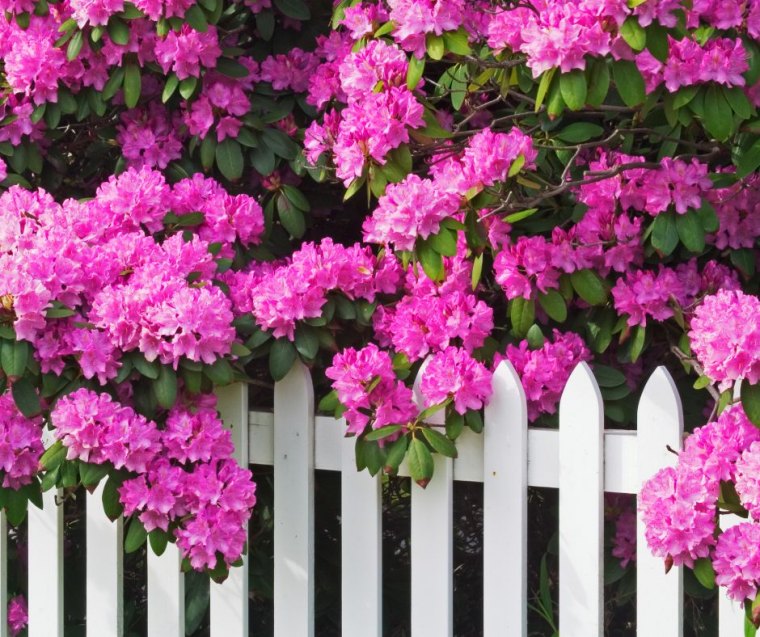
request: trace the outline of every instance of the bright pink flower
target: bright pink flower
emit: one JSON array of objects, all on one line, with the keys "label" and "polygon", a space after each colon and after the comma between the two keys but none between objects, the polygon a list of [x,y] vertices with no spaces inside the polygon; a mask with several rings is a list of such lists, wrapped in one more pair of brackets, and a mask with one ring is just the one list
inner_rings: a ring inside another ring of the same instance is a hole
[{"label": "bright pink flower", "polygon": [[492,374],[484,365],[473,358],[466,350],[454,347],[449,347],[433,355],[424,369],[420,386],[426,408],[452,398],[454,407],[458,413],[463,414],[469,410],[479,410],[486,404],[492,393]]},{"label": "bright pink flower", "polygon": [[743,603],[746,599],[754,599],[760,583],[760,553],[757,548],[760,544],[760,525],[750,522],[743,522],[724,531],[718,538],[713,558],[713,565],[716,575],[715,583],[726,588],[726,594],[732,599]]}]

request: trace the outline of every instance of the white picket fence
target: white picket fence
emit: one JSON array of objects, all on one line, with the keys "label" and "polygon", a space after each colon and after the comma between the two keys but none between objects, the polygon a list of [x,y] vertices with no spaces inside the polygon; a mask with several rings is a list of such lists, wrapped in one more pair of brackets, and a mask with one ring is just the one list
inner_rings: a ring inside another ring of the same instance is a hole
[{"label": "white picket fence", "polygon": [[[458,443],[459,457],[454,460],[436,457],[435,477],[426,490],[411,486],[411,628],[413,637],[453,636],[452,494],[454,481],[483,482],[484,494],[483,604],[485,637],[525,637],[527,633],[527,486],[559,488],[559,626],[561,637],[603,636],[603,492],[636,493],[645,478],[676,459],[666,448],[679,449],[683,427],[681,403],[671,377],[664,368],[657,369],[645,387],[638,409],[638,431],[604,430],[602,397],[590,368],[583,363],[573,372],[561,400],[558,430],[528,428],[524,392],[511,365],[502,362],[494,377],[494,395],[486,411],[483,435],[465,431]],[[342,634],[347,637],[380,637],[382,633],[381,480],[355,471],[353,439],[343,438],[344,424],[315,414],[311,377],[299,364],[275,387],[274,413],[248,412],[247,388],[239,385],[220,389],[220,409],[234,436],[239,462],[274,466],[274,637],[311,637],[314,633],[314,470],[342,472]],[[62,509],[48,492],[43,510],[29,509],[29,637],[63,637],[63,592]],[[97,491],[87,503],[87,637],[122,637],[122,525],[105,520]],[[639,526],[637,556],[637,634],[641,637],[681,637],[683,633],[682,574],[678,568],[666,576],[661,560],[649,556]],[[162,557],[148,556],[148,637],[184,637],[184,592],[178,552],[171,544]],[[247,566],[235,570],[224,585],[211,584],[211,637],[249,637]],[[722,597],[720,603],[720,637],[743,636],[743,611]],[[6,598],[6,535],[4,520],[0,521],[0,600]],[[0,637],[6,637],[5,604],[0,604]]]}]

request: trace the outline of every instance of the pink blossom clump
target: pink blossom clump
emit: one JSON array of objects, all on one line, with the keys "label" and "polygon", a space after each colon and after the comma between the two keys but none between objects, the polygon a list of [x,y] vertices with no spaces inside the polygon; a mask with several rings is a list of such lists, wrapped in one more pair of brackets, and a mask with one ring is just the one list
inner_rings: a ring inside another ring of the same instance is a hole
[{"label": "pink blossom clump", "polygon": [[725,587],[728,597],[740,603],[747,599],[754,599],[760,584],[760,552],[758,548],[760,544],[760,525],[750,522],[743,522],[724,531],[718,538],[712,560],[716,576],[715,580],[718,585]]},{"label": "pink blossom clump", "polygon": [[547,339],[540,349],[531,349],[526,339],[516,345],[508,345],[505,356],[497,355],[495,365],[504,357],[511,362],[521,379],[528,402],[528,419],[534,421],[542,414],[551,414],[556,413],[559,400],[569,377],[577,365],[581,362],[591,360],[592,355],[580,336],[572,332],[563,333],[555,329],[551,339]]},{"label": "pink blossom clump", "polygon": [[492,395],[492,374],[483,364],[476,360],[464,349],[451,346],[439,352],[435,353],[424,368],[420,385],[420,390],[426,407],[439,404],[449,399],[453,401],[454,409],[462,415],[469,410],[480,410]]},{"label": "pink blossom clump", "polygon": [[659,471],[644,484],[638,498],[638,511],[646,528],[645,535],[649,548],[655,556],[662,557],[668,564],[693,566],[694,560],[708,556],[715,541],[714,535],[719,482],[705,482],[702,472],[684,468],[667,467]]},{"label": "pink blossom clump", "polygon": [[392,36],[407,50],[412,51],[419,57],[424,56],[425,46],[425,35],[429,33],[440,35],[444,32],[456,30],[462,25],[466,6],[465,0],[388,0],[389,16],[396,26]]},{"label": "pink blossom clump", "polygon": [[165,38],[157,41],[155,47],[156,60],[165,74],[173,71],[180,80],[190,77],[199,77],[201,68],[215,68],[217,59],[221,56],[222,52],[219,46],[217,33],[215,26],[209,26],[205,32],[198,32],[187,24],[183,24],[179,32],[169,31]]},{"label": "pink blossom clump", "polygon": [[412,391],[401,381],[395,375],[390,354],[372,343],[359,350],[348,348],[335,355],[331,365],[325,372],[326,376],[333,381],[332,386],[336,392],[339,400],[346,408],[345,416],[348,433],[360,435],[370,423],[373,428],[379,428],[391,424],[405,425],[416,418],[419,412],[414,402]]},{"label": "pink blossom clump", "polygon": [[24,629],[28,624],[28,610],[26,600],[23,595],[17,595],[8,600],[7,616],[8,628],[10,637],[17,637]]},{"label": "pink blossom clump", "polygon": [[127,111],[121,115],[121,123],[118,129],[117,138],[128,166],[137,168],[146,167],[164,169],[171,161],[180,158],[182,151],[182,139],[176,129],[177,122],[170,119],[165,108],[159,104],[153,102],[145,109],[135,109]]},{"label": "pink blossom clump", "polygon": [[149,421],[129,407],[114,401],[108,394],[94,392],[83,388],[64,397],[57,402],[51,416],[55,436],[67,449],[67,459],[72,460],[76,459],[95,464],[111,463],[118,469],[123,467],[130,471],[144,472],[148,463],[160,450],[160,433],[155,423]]},{"label": "pink blossom clump", "polygon": [[612,541],[612,555],[620,560],[620,566],[625,569],[628,564],[636,561],[636,513],[631,510],[627,510],[620,513],[615,522],[615,531]]},{"label": "pink blossom clump", "polygon": [[6,393],[0,396],[0,468],[3,473],[2,487],[6,488],[17,489],[31,482],[33,477],[38,471],[38,461],[44,450],[41,439],[42,431],[42,418],[27,418],[19,412],[10,394]]},{"label": "pink blossom clump", "polygon": [[419,238],[424,239],[439,232],[441,223],[444,219],[453,217],[459,210],[460,198],[452,193],[441,192],[435,182],[429,179],[423,179],[414,174],[410,174],[401,183],[389,184],[384,195],[380,197],[378,204],[371,216],[365,222],[363,227],[365,241],[382,244],[391,244],[398,250],[413,251],[415,242]]},{"label": "pink blossom clump", "polygon": [[737,290],[721,290],[716,294],[705,297],[704,301],[697,307],[691,320],[689,335],[691,347],[706,375],[714,382],[718,382],[721,389],[725,389],[738,379],[743,379],[750,383],[754,384],[760,381],[760,322],[756,319],[760,314],[760,299]]}]

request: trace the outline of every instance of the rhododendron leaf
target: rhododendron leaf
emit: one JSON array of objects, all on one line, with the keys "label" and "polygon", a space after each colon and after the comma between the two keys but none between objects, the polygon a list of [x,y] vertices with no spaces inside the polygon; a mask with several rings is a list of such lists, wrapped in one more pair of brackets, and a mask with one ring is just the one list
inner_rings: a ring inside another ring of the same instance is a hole
[{"label": "rhododendron leaf", "polygon": [[401,425],[387,425],[371,431],[364,436],[365,441],[377,441],[386,438],[395,434],[403,429]]},{"label": "rhododendron leaf", "polygon": [[385,446],[385,465],[383,469],[385,473],[395,475],[398,471],[398,469],[406,454],[409,445],[410,435],[403,435],[395,441]]},{"label": "rhododendron leaf", "polygon": [[634,62],[627,60],[616,60],[612,66],[613,76],[617,90],[626,106],[634,107],[640,104],[644,101],[645,93],[645,85],[643,77]]},{"label": "rhododendron leaf", "polygon": [[440,253],[435,250],[429,241],[419,240],[417,243],[416,254],[425,273],[431,280],[436,281],[442,280],[444,276],[444,266],[443,259]]},{"label": "rhododendron leaf", "polygon": [[283,132],[279,130],[271,128],[265,128],[261,133],[263,141],[276,155],[287,160],[294,160],[300,152],[300,147],[287,135]]},{"label": "rhododendron leaf", "polygon": [[465,422],[470,429],[475,433],[481,433],[483,428],[483,421],[481,413],[478,411],[470,410],[465,413]]},{"label": "rhododendron leaf", "polygon": [[688,104],[692,101],[698,92],[699,86],[695,85],[682,87],[673,95],[673,100],[672,107],[675,109],[679,109]]},{"label": "rhododendron leaf", "polygon": [[426,37],[426,49],[429,56],[432,60],[438,61],[442,59],[446,50],[444,41],[442,36],[436,35],[433,33],[428,33]]},{"label": "rhododendron leaf", "polygon": [[455,256],[457,253],[457,232],[443,228],[436,235],[431,235],[428,239],[432,248],[441,255],[449,257]]},{"label": "rhododendron leaf", "polygon": [[228,360],[219,357],[212,365],[204,365],[203,370],[206,377],[213,383],[217,385],[224,386],[233,382],[234,378],[234,371]]},{"label": "rhododendron leaf", "polygon": [[753,424],[760,427],[760,384],[751,384],[743,380],[740,391],[742,405],[747,416]]},{"label": "rhododendron leaf", "polygon": [[464,56],[472,54],[472,50],[469,43],[469,35],[465,28],[460,27],[457,31],[447,31],[442,34],[445,44],[446,50],[455,54]]},{"label": "rhododendron leaf", "polygon": [[307,3],[302,0],[274,0],[274,4],[285,16],[301,21],[310,20],[311,14]]},{"label": "rhododendron leaf", "polygon": [[144,18],[145,14],[132,3],[130,2],[125,2],[123,10],[118,14],[123,18],[129,20]]},{"label": "rhododendron leaf", "polygon": [[747,56],[748,69],[744,74],[747,86],[753,86],[760,78],[760,48],[755,40],[749,37],[742,36],[742,44]]},{"label": "rhododendron leaf", "polygon": [[699,390],[703,389],[711,385],[712,383],[711,379],[704,375],[700,375],[693,385],[693,388]]},{"label": "rhododendron leaf", "polygon": [[735,161],[737,168],[737,176],[742,178],[747,176],[754,172],[760,168],[760,139],[755,139],[754,143],[747,149],[741,152]]},{"label": "rhododendron leaf", "polygon": [[510,318],[513,332],[517,338],[522,338],[526,336],[529,329],[535,319],[535,302],[531,299],[525,299],[522,297],[518,297],[510,301]]},{"label": "rhododendron leaf", "polygon": [[282,338],[273,342],[269,354],[269,369],[272,376],[275,381],[282,380],[291,369],[297,358],[297,351],[294,345],[288,339]]},{"label": "rhododendron leaf", "polygon": [[433,475],[434,469],[434,460],[426,444],[421,440],[417,438],[413,438],[410,442],[407,454],[408,464],[412,479],[422,488],[426,487]]},{"label": "rhododendron leaf", "polygon": [[702,586],[708,589],[713,589],[715,586],[715,572],[713,568],[712,561],[708,558],[699,558],[694,562],[694,566],[693,568],[694,574]]},{"label": "rhododendron leaf", "polygon": [[122,481],[113,474],[111,474],[105,483],[102,494],[102,500],[104,512],[109,519],[113,521],[119,518],[123,511],[123,507],[121,503],[118,489]]},{"label": "rhododendron leaf", "polygon": [[669,54],[669,46],[668,33],[666,29],[656,22],[652,22],[646,29],[646,48],[659,62],[666,62]]},{"label": "rhododendron leaf", "polygon": [[215,151],[216,163],[221,173],[230,181],[236,181],[242,176],[244,163],[242,151],[240,145],[234,139],[228,138],[217,144]]},{"label": "rhododendron leaf", "polygon": [[306,220],[302,211],[295,207],[283,193],[279,193],[276,197],[276,204],[280,222],[283,227],[289,234],[295,238],[301,238],[304,234],[306,230]]},{"label": "rhododendron leaf", "polygon": [[62,482],[61,487],[66,488],[75,487],[79,482],[79,472],[78,463],[75,461],[65,461],[61,466]]},{"label": "rhododendron leaf", "polygon": [[140,67],[133,63],[128,63],[125,67],[125,74],[123,83],[124,93],[124,99],[125,103],[128,108],[134,108],[138,103],[141,93],[141,85],[142,83]]},{"label": "rhododendron leaf", "polygon": [[68,451],[61,440],[57,440],[49,447],[45,451],[39,459],[39,464],[47,470],[51,471],[59,467],[65,459]]},{"label": "rhododendron leaf", "polygon": [[337,407],[339,403],[339,401],[336,390],[332,390],[319,401],[317,409],[320,412],[329,413],[333,413]]},{"label": "rhododendron leaf", "polygon": [[255,349],[259,347],[268,341],[272,338],[272,333],[258,329],[246,342],[246,347],[251,349]]},{"label": "rhododendron leaf", "polygon": [[629,16],[624,22],[620,29],[620,34],[627,44],[635,51],[641,51],[645,48],[647,41],[647,33],[640,25],[637,18],[633,16]]},{"label": "rhododendron leaf", "polygon": [[41,479],[40,484],[40,488],[43,493],[57,486],[60,476],[60,468],[56,466],[56,468],[50,471],[45,472]]},{"label": "rhododendron leaf", "polygon": [[608,289],[606,283],[601,279],[597,273],[589,269],[583,269],[573,272],[570,276],[570,280],[575,291],[584,301],[590,305],[602,305],[606,302],[608,294]]},{"label": "rhododendron leaf", "polygon": [[533,349],[540,349],[544,344],[546,340],[543,333],[541,329],[538,325],[534,323],[529,329],[526,335],[526,339],[530,348]]},{"label": "rhododendron leaf", "polygon": [[632,331],[632,337],[629,341],[628,346],[628,356],[631,362],[634,363],[638,360],[644,348],[646,340],[646,328],[642,326],[636,326]]},{"label": "rhododendron leaf", "polygon": [[703,198],[700,208],[695,211],[705,232],[709,233],[716,232],[719,228],[720,223],[714,208],[710,202]]},{"label": "rhododendron leaf", "polygon": [[23,492],[3,488],[4,495],[4,505],[8,522],[14,527],[18,527],[24,520],[26,516],[28,505],[27,495]]},{"label": "rhododendron leaf", "polygon": [[704,115],[703,122],[706,129],[713,137],[720,141],[724,141],[728,139],[734,127],[733,114],[731,107],[725,97],[723,87],[713,84],[706,89],[704,100]]},{"label": "rhododendron leaf", "polygon": [[419,58],[415,55],[411,55],[409,61],[406,80],[406,85],[409,90],[414,90],[418,85],[421,79],[425,69],[425,58]]},{"label": "rhododendron leaf", "polygon": [[588,140],[602,135],[604,131],[602,127],[596,124],[585,122],[576,122],[568,125],[560,131],[556,133],[556,137],[563,141],[575,144],[588,141]]},{"label": "rhododendron leaf", "polygon": [[557,69],[555,68],[551,68],[543,73],[539,82],[536,99],[535,108],[536,111],[540,110]]},{"label": "rhododendron leaf", "polygon": [[159,378],[160,366],[156,361],[148,362],[141,353],[135,352],[131,355],[131,360],[134,367],[141,375],[152,380]]},{"label": "rhododendron leaf", "polygon": [[249,157],[252,165],[260,175],[268,175],[272,173],[275,167],[276,161],[275,155],[269,147],[258,147],[250,150]]},{"label": "rhododendron leaf", "polygon": [[704,250],[705,244],[705,232],[700,219],[695,211],[688,211],[684,214],[676,215],[676,226],[679,237],[681,241],[687,249],[694,253],[700,253]]},{"label": "rhododendron leaf", "polygon": [[146,542],[148,534],[143,524],[137,517],[131,518],[124,542],[124,549],[125,553],[132,553],[138,550]]},{"label": "rhododendron leaf", "polygon": [[156,556],[160,556],[164,553],[168,544],[169,534],[161,529],[152,529],[148,535],[151,548]]},{"label": "rhododendron leaf", "polygon": [[68,44],[67,49],[66,56],[69,61],[74,60],[79,54],[82,48],[83,44],[83,31],[76,31],[71,38]]},{"label": "rhododendron leaf", "polygon": [[158,404],[165,409],[170,409],[175,405],[177,394],[177,379],[176,372],[170,367],[163,364],[160,368],[159,376],[153,384],[153,388]]},{"label": "rhododendron leaf", "polygon": [[482,274],[483,262],[483,254],[479,254],[474,258],[472,266],[471,279],[471,288],[473,291],[477,290],[479,284],[481,279]]},{"label": "rhododendron leaf", "polygon": [[675,219],[672,213],[666,212],[658,215],[652,224],[651,239],[652,246],[661,253],[666,256],[672,253],[678,243],[679,237]]},{"label": "rhododendron leaf", "polygon": [[574,70],[568,73],[562,73],[560,76],[560,89],[563,100],[570,109],[574,111],[580,110],[586,104],[587,92],[587,86],[585,73],[581,70]]},{"label": "rhododendron leaf", "polygon": [[567,306],[565,301],[561,294],[555,290],[549,290],[545,293],[539,293],[538,300],[542,308],[551,319],[561,323],[565,321],[567,317]]},{"label": "rhododendron leaf", "polygon": [[11,388],[12,396],[16,405],[21,413],[28,418],[34,417],[40,414],[41,410],[40,399],[34,386],[28,378],[21,378],[12,384]]},{"label": "rhododendron leaf", "polygon": [[723,92],[726,100],[729,104],[734,112],[742,119],[749,119],[752,115],[754,109],[743,90],[738,87],[724,87]]},{"label": "rhododendron leaf", "polygon": [[733,250],[730,251],[730,259],[732,264],[740,270],[745,277],[749,278],[755,275],[755,256],[753,251],[747,247],[743,249]]},{"label": "rhododendron leaf", "polygon": [[319,351],[319,338],[315,328],[305,324],[297,326],[295,337],[295,348],[301,356],[307,359],[314,359]]},{"label": "rhododendron leaf", "polygon": [[461,434],[463,430],[465,422],[465,417],[452,409],[446,416],[445,426],[446,436],[451,440],[456,440]]},{"label": "rhododendron leaf", "polygon": [[206,16],[201,7],[196,4],[191,6],[186,12],[184,17],[188,24],[194,29],[199,32],[205,32],[208,28],[208,22]]},{"label": "rhododendron leaf", "polygon": [[[452,133],[442,127],[435,114],[433,111],[426,108],[423,117],[425,124],[425,128],[419,129],[419,133],[427,137],[434,139],[447,139],[452,137]],[[413,136],[416,131],[412,131]]]},{"label": "rhododendron leaf", "polygon": [[29,358],[29,344],[25,341],[3,341],[1,345],[0,356],[0,361],[4,372],[10,377],[18,377],[23,375],[26,369]]},{"label": "rhododendron leaf", "polygon": [[128,44],[130,35],[129,28],[126,23],[116,17],[111,17],[107,26],[109,37],[114,43],[122,46]]},{"label": "rhododendron leaf", "polygon": [[595,364],[593,367],[593,371],[598,385],[602,388],[608,388],[617,387],[626,383],[626,376],[618,370],[608,366],[600,364]]},{"label": "rhododendron leaf", "polygon": [[433,449],[440,454],[450,458],[456,458],[458,455],[455,444],[444,435],[438,431],[429,427],[424,427],[422,430],[422,434]]},{"label": "rhododendron leaf", "polygon": [[610,73],[608,65],[604,59],[599,59],[587,64],[587,82],[588,86],[587,103],[592,106],[600,106],[604,101],[609,91],[610,79]]},{"label": "rhododendron leaf", "polygon": [[168,75],[163,90],[161,99],[163,103],[166,103],[172,96],[176,91],[179,85],[179,78],[173,73]]},{"label": "rhododendron leaf", "polygon": [[[562,94],[561,83],[559,79],[556,79],[552,84],[549,91],[546,103],[546,110],[551,121],[561,114],[565,109],[566,105]],[[537,189],[541,188],[537,183],[536,188]]]},{"label": "rhododendron leaf", "polygon": [[80,461],[79,464],[79,474],[81,483],[85,486],[97,485],[109,472],[111,468],[109,464],[93,464]]},{"label": "rhododendron leaf", "polygon": [[232,78],[247,78],[250,72],[246,66],[232,59],[225,57],[220,57],[217,61],[216,70],[225,75]]},{"label": "rhododendron leaf", "polygon": [[104,86],[101,92],[102,100],[110,100],[118,91],[122,86],[125,74],[125,71],[123,67],[118,67],[113,70],[108,80]]}]

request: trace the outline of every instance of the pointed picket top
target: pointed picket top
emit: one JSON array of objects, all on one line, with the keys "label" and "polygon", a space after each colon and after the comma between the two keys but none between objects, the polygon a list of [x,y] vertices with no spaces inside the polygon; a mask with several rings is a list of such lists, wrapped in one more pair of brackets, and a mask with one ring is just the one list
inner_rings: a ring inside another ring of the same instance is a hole
[{"label": "pointed picket top", "polygon": [[683,431],[683,420],[682,405],[676,385],[669,371],[663,366],[659,366],[651,375],[645,386],[640,399],[637,416],[637,431],[639,447],[646,452],[639,456],[639,476],[642,482],[646,480],[660,468],[676,465],[677,455],[668,449],[680,451]]},{"label": "pointed picket top", "polygon": [[[423,376],[430,362],[431,357],[427,357],[423,362],[415,378],[413,386],[413,393],[415,402],[420,410],[425,409],[424,400],[420,387]],[[430,415],[431,416],[424,421],[433,425],[441,425],[445,424],[445,410],[442,409]]]},{"label": "pointed picket top", "polygon": [[484,508],[483,533],[484,552],[483,575],[484,637],[503,635],[523,637],[527,636],[527,498],[528,476],[528,424],[526,396],[518,375],[510,361],[502,361],[493,373],[493,394],[485,409],[483,451]]},{"label": "pointed picket top", "polygon": [[586,362],[581,362],[575,368],[571,374],[562,393],[560,404],[560,414],[564,406],[571,407],[588,408],[590,405],[597,404],[601,410],[602,398],[600,390],[592,369]]}]

